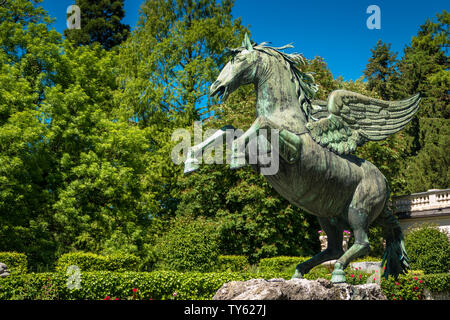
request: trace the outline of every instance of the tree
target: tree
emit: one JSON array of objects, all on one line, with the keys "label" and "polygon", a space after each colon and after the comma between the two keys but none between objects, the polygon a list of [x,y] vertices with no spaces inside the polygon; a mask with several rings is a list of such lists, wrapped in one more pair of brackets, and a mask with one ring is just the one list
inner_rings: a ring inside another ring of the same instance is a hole
[{"label": "tree", "polygon": [[391,44],[386,44],[379,40],[373,49],[371,49],[372,55],[364,71],[364,75],[367,80],[368,89],[377,92],[383,100],[391,100],[393,97],[391,86],[395,80],[397,73],[395,68],[396,64],[396,55],[390,51]]},{"label": "tree", "polygon": [[19,1],[4,1],[0,7],[0,80],[0,227],[0,250],[26,252],[33,265],[36,261],[43,262],[53,255],[54,244],[51,240],[51,231],[49,227],[49,208],[51,201],[51,192],[46,185],[46,172],[50,166],[45,154],[45,138],[47,131],[45,119],[40,109],[45,98],[45,87],[54,84],[56,64],[59,58],[61,38],[57,32],[49,28],[51,21],[41,7],[37,5],[40,1]]},{"label": "tree", "polygon": [[233,20],[231,13],[233,2],[228,0],[218,3],[212,0],[181,1],[157,0],[148,0],[142,6],[138,25],[134,33],[123,45],[120,51],[121,68],[118,76],[120,87],[116,97],[120,107],[120,117],[133,122],[140,128],[146,128],[150,136],[150,149],[152,153],[152,173],[146,177],[148,185],[154,188],[154,199],[159,200],[159,210],[153,213],[156,216],[173,215],[179,200],[178,190],[176,186],[176,179],[181,174],[182,166],[176,166],[169,160],[172,148],[176,144],[170,142],[172,133],[176,128],[191,127],[194,120],[199,120],[202,112],[201,107],[206,104],[208,89],[224,62],[223,49],[228,46],[233,47],[242,39],[244,30],[239,19]]},{"label": "tree", "polygon": [[303,72],[310,72],[313,76],[316,83],[318,84],[319,88],[318,93],[317,91],[315,99],[327,100],[328,96],[332,91],[337,89],[340,79],[334,79],[332,74],[323,58],[319,56],[317,56],[312,59],[309,59],[307,64],[304,67]]},{"label": "tree", "polygon": [[193,1],[171,0],[148,0],[141,6],[141,13],[136,31],[125,44],[121,53],[122,67],[121,78],[124,93],[121,97],[124,106],[131,109],[131,116],[135,116],[141,126],[153,125],[151,118],[156,117],[161,122],[163,118],[170,119],[179,118],[174,123],[178,126],[192,124],[192,120],[200,120],[202,105],[205,105],[208,89],[224,62],[223,52],[226,47],[236,47],[243,37],[245,28],[241,26],[240,19],[233,19],[231,13],[233,0],[226,0],[218,3],[214,0],[197,0]]},{"label": "tree", "polygon": [[76,0],[76,5],[79,6],[81,13],[81,29],[66,29],[63,34],[76,45],[88,45],[98,41],[106,50],[108,50],[120,44],[127,39],[130,33],[130,29],[129,25],[122,24],[121,21],[124,17],[125,13],[123,8],[124,4],[124,0],[104,0],[100,1],[92,0]]},{"label": "tree", "polygon": [[404,192],[408,193],[424,191],[433,188],[447,188],[450,180],[450,175],[448,171],[449,164],[447,155],[450,142],[450,114],[448,89],[450,85],[449,61],[445,51],[448,46],[448,27],[450,20],[450,14],[445,11],[437,15],[437,21],[429,19],[420,27],[417,36],[413,37],[410,46],[405,47],[404,56],[400,61],[398,68],[401,72],[400,81],[402,85],[399,89],[402,95],[410,95],[417,92],[421,92],[422,98],[421,105],[417,115],[405,131],[409,136],[407,153],[409,157],[405,163],[402,173],[405,178]]}]

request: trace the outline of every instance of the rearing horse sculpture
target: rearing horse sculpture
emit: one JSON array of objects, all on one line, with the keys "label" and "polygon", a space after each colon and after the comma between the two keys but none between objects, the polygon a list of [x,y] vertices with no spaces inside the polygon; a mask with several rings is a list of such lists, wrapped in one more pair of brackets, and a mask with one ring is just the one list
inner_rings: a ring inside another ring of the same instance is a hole
[{"label": "rearing horse sculpture", "polygon": [[[259,45],[252,44],[246,34],[242,47],[229,50],[232,57],[210,88],[210,95],[225,98],[241,85],[254,84],[257,93],[256,120],[248,130],[233,142],[231,168],[239,168],[245,164],[245,154],[239,151],[239,145],[246,145],[262,129],[279,131],[279,146],[277,152],[279,156],[279,169],[276,174],[264,176],[278,193],[292,204],[317,217],[322,228],[327,234],[327,249],[298,265],[293,277],[301,277],[315,266],[326,261],[336,259],[331,281],[335,283],[345,282],[345,268],[353,260],[369,252],[368,227],[374,223],[382,226],[387,245],[382,263],[385,267],[384,276],[392,275],[396,276],[409,268],[408,259],[404,246],[402,233],[397,220],[387,206],[390,191],[385,177],[375,165],[351,154],[358,147],[368,141],[381,140],[400,130],[407,124],[418,109],[420,99],[419,94],[402,101],[387,102],[344,90],[336,90],[330,94],[327,102],[312,100],[317,89],[312,77],[300,71],[298,66],[304,62],[303,57],[297,54],[287,54],[280,51],[290,46],[275,48],[263,43]],[[185,173],[198,169],[197,155],[214,142],[216,138],[225,135],[228,125],[198,146],[191,147],[185,165]],[[343,229],[353,229],[355,243],[344,253],[342,246]]]}]

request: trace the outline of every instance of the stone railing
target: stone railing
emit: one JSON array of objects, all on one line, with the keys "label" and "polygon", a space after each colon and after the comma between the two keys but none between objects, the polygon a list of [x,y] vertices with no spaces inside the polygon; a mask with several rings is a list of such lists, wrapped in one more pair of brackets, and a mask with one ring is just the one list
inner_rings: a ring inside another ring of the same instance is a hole
[{"label": "stone railing", "polygon": [[427,192],[417,193],[405,196],[397,197],[393,199],[393,208],[396,213],[410,212],[430,210],[442,208],[450,208],[450,189],[444,189],[440,190],[434,189],[432,190],[428,190]]}]

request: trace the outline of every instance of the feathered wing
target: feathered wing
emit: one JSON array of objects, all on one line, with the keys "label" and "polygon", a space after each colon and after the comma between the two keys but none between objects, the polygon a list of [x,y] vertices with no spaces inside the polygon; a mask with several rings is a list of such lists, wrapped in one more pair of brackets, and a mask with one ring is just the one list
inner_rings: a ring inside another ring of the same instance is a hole
[{"label": "feathered wing", "polygon": [[339,154],[347,154],[355,151],[357,147],[362,145],[368,141],[375,141],[382,140],[399,131],[410,121],[419,108],[420,96],[421,95],[417,94],[407,99],[398,101],[385,101],[365,96],[361,94],[345,90],[336,90],[329,95],[325,110],[323,103],[318,102],[315,106],[314,101],[307,126],[314,140],[321,145]]}]

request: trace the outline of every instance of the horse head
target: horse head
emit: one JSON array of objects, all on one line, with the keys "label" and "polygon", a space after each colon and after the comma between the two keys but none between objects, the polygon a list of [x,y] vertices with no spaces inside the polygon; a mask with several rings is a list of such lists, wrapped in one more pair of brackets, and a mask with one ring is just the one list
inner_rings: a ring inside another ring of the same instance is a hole
[{"label": "horse head", "polygon": [[255,81],[256,69],[256,63],[259,52],[253,49],[253,47],[247,34],[246,34],[241,48],[227,49],[226,54],[230,55],[231,59],[225,66],[220,73],[216,81],[210,86],[210,97],[216,96],[221,97],[224,102],[228,96],[240,86],[252,83]]}]

